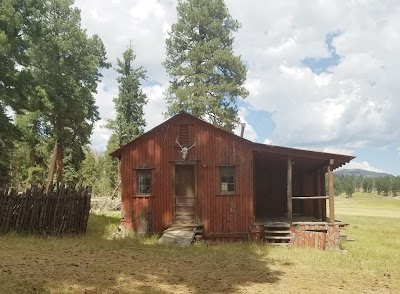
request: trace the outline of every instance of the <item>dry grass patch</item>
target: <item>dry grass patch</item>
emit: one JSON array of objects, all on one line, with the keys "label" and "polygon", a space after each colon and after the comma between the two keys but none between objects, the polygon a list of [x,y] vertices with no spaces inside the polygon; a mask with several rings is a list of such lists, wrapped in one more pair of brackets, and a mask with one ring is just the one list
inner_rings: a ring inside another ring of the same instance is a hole
[{"label": "dry grass patch", "polygon": [[247,243],[226,244],[215,246],[207,246],[203,243],[186,248],[163,247],[158,245],[155,238],[133,238],[113,239],[113,234],[118,224],[118,218],[113,216],[91,215],[87,235],[83,237],[59,238],[42,238],[11,235],[0,236],[0,293],[254,293],[400,293],[400,241],[398,233],[400,229],[398,218],[366,217],[343,215],[338,217],[351,225],[346,232],[357,241],[344,243],[343,248],[348,252],[290,248],[277,248]]},{"label": "dry grass patch", "polygon": [[400,218],[400,200],[397,198],[389,196],[385,196],[379,195],[375,193],[369,193],[355,192],[351,198],[346,198],[344,194],[341,195],[335,198],[335,210],[337,214],[346,215],[370,216],[383,217],[389,217]]},{"label": "dry grass patch", "polygon": [[[24,237],[12,235],[0,237],[0,245],[3,249],[0,254],[1,263],[0,268],[0,292],[25,293],[178,293],[232,293],[243,287],[276,283],[284,272],[277,270],[271,270],[263,258],[267,251],[253,250],[249,244],[227,244],[219,246],[207,246],[202,244],[186,248],[165,247],[157,245],[154,239],[134,238],[107,240],[109,228],[114,226],[118,220],[110,217],[92,215],[88,233],[86,237],[64,238],[46,238]],[[99,228],[102,223],[103,229]]]}]

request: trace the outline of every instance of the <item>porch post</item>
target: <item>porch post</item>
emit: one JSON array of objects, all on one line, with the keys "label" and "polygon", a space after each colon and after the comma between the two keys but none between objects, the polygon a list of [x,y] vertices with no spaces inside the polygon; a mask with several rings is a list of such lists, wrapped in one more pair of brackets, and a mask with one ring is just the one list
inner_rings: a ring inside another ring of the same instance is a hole
[{"label": "porch post", "polygon": [[332,167],[334,161],[332,158],[328,167],[328,183],[329,203],[329,222],[334,224],[335,220],[334,201],[334,182]]},{"label": "porch post", "polygon": [[[321,195],[327,195],[326,192],[326,174],[325,167],[323,170],[321,169],[319,181],[321,182],[321,187],[320,191]],[[322,199],[324,200],[320,202],[321,208],[321,212],[322,214],[321,218],[323,222],[326,222],[327,220],[327,203],[326,199]]]},{"label": "porch post", "polygon": [[[316,172],[316,178],[315,176],[316,182],[316,191],[317,191],[316,195],[323,195],[321,187],[321,171],[319,168]],[[322,203],[323,199],[318,199],[317,202],[317,214],[318,218],[321,218],[321,220],[323,219],[322,214]],[[325,198],[324,201],[326,201]]]},{"label": "porch post", "polygon": [[287,215],[289,224],[293,223],[292,222],[292,161],[290,157],[289,156],[287,163]]}]

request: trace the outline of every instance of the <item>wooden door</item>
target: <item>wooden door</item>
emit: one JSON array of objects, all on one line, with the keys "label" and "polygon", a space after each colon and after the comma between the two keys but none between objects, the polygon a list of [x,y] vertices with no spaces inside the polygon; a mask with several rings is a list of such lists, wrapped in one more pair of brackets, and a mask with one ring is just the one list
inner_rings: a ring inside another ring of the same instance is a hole
[{"label": "wooden door", "polygon": [[182,224],[191,224],[195,223],[196,184],[195,173],[195,165],[176,165],[175,169],[174,210],[174,222]]}]

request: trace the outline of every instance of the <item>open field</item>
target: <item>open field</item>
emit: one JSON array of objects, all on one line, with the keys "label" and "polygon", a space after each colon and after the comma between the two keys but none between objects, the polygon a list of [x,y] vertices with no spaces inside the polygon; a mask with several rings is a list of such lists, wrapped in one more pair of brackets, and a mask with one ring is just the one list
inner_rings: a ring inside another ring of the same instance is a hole
[{"label": "open field", "polygon": [[[389,197],[381,200],[374,196],[362,196],[357,194],[353,199],[337,198],[338,218],[352,224],[346,232],[357,241],[344,243],[343,248],[348,252],[289,248],[274,248],[256,244],[242,243],[207,246],[203,243],[186,248],[170,248],[158,246],[153,238],[144,239],[132,238],[109,240],[118,223],[118,218],[104,215],[91,215],[87,235],[83,237],[65,238],[40,238],[9,235],[0,237],[0,293],[235,293],[400,293],[400,230],[399,217],[374,217],[351,215],[355,208],[363,207],[363,213],[367,215],[378,209],[388,209],[391,216],[396,216],[396,210],[400,214],[400,208]],[[380,200],[371,206],[369,201]]]},{"label": "open field", "polygon": [[390,197],[383,196],[373,193],[367,193],[355,192],[352,198],[346,198],[344,194],[338,197],[335,197],[335,206],[336,214],[354,215],[363,216],[392,217],[400,218],[400,198],[396,197],[396,198],[389,196]]}]

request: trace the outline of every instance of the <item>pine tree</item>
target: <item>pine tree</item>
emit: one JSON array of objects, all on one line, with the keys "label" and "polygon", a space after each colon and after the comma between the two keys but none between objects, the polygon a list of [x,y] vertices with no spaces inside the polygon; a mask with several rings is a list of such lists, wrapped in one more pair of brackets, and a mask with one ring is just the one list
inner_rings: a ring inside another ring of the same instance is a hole
[{"label": "pine tree", "polygon": [[355,186],[356,186],[355,182],[356,178],[353,176],[351,176],[349,175],[344,177],[345,189],[346,197],[350,199],[355,191]]},{"label": "pine tree", "polygon": [[82,182],[83,185],[92,187],[92,189],[94,188],[96,180],[97,180],[96,175],[96,159],[94,154],[92,150],[88,147],[87,147],[85,151],[85,158],[82,163],[80,173],[80,178]]},{"label": "pine tree", "polygon": [[27,96],[33,89],[34,84],[30,73],[29,58],[27,51],[28,46],[41,38],[39,22],[35,16],[39,14],[43,5],[43,1],[39,0],[31,1],[9,0],[0,1],[0,150],[0,185],[9,184],[11,180],[14,176],[13,171],[15,164],[12,160],[15,156],[15,144],[20,140],[20,134],[12,121],[11,115],[7,113],[10,109],[18,113],[27,107]]},{"label": "pine tree", "polygon": [[240,23],[232,18],[223,0],[189,0],[187,1],[179,1],[177,9],[178,17],[177,23],[173,24],[166,42],[166,53],[167,57],[164,63],[167,72],[172,79],[171,84],[166,93],[166,101],[168,105],[167,115],[171,116],[183,110],[201,118],[207,119],[214,124],[232,131],[238,122],[237,97],[246,98],[249,92],[244,87],[247,71],[240,57],[234,55],[232,47],[234,39],[232,34],[240,28]]},{"label": "pine tree", "polygon": [[106,149],[106,151],[104,163],[104,170],[108,180],[108,185],[111,191],[109,192],[110,196],[119,185],[119,172],[118,170],[119,162],[116,158],[112,157],[109,156],[109,154],[119,148],[119,144],[117,136],[114,134],[112,134],[109,139]]},{"label": "pine tree", "polygon": [[132,48],[130,46],[123,54],[123,60],[117,59],[118,67],[116,70],[119,75],[117,79],[119,86],[119,95],[113,99],[117,115],[116,119],[108,121],[107,127],[112,130],[118,142],[118,146],[121,147],[142,134],[143,134],[145,125],[146,125],[144,117],[144,109],[143,109],[147,102],[147,97],[141,87],[141,81],[146,79],[146,72],[143,67],[134,68],[133,63],[136,57]]},{"label": "pine tree", "polygon": [[12,175],[13,173],[12,183],[14,187],[24,188],[29,185],[34,184],[43,184],[46,174],[49,161],[49,148],[46,136],[48,131],[42,119],[40,111],[25,111],[15,116],[15,125],[21,137],[15,142],[15,146],[13,154],[12,166]]},{"label": "pine tree", "polygon": [[64,163],[68,173],[67,181],[75,181],[79,176],[79,165],[84,158],[83,147],[87,145],[95,122],[99,119],[94,97],[98,83],[101,77],[100,69],[110,66],[105,60],[105,50],[100,38],[96,35],[88,37],[85,30],[81,28],[79,9],[73,7],[73,0],[54,0],[45,2],[44,11],[39,15],[42,38],[40,42],[34,43],[28,49],[33,76],[37,84],[35,95],[31,95],[31,100],[41,112],[43,120],[50,130],[47,135],[49,145],[54,146],[49,175],[49,184],[52,180],[53,174],[57,170],[57,181],[63,181]]}]

